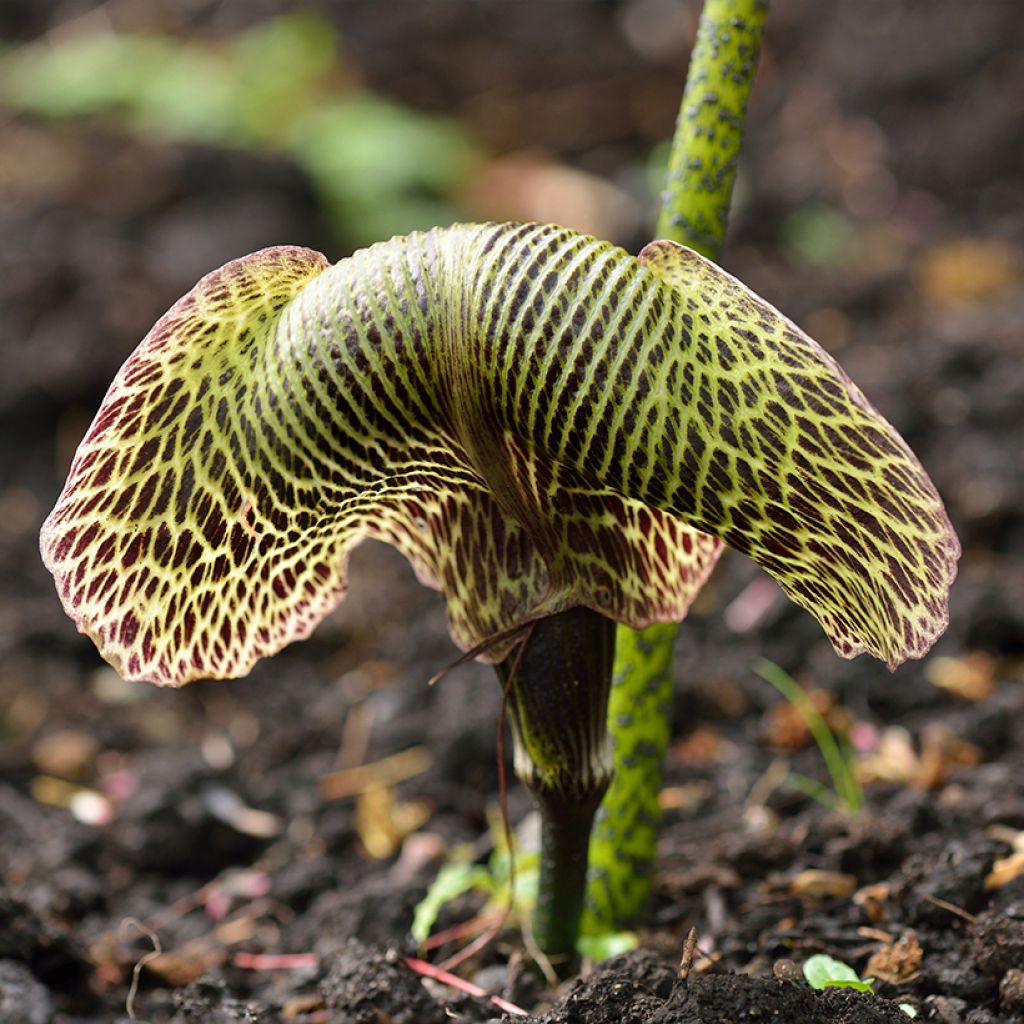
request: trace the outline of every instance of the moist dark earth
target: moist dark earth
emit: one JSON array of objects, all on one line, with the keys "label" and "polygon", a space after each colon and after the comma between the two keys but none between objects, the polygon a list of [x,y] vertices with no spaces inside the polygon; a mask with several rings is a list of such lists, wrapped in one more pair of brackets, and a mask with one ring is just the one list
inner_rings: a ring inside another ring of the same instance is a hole
[{"label": "moist dark earth", "polygon": [[[894,1022],[909,1019],[968,1024],[1024,1022],[1024,78],[1024,5],[996,0],[870,4],[780,1],[772,9],[725,264],[818,337],[911,443],[943,494],[965,548],[947,632],[930,658],[890,673],[870,660],[839,661],[814,623],[741,557],[726,557],[679,635],[675,711],[652,913],[634,951],[598,964],[555,990],[530,970],[518,930],[506,928],[457,973],[547,1023]],[[178,693],[120,681],[65,618],[35,550],[38,526],[56,497],[73,450],[115,369],[160,313],[204,271],[265,244],[308,244],[340,259],[350,244],[328,230],[303,171],[279,157],[149,141],[107,121],[56,125],[0,114],[0,1020],[5,1024],[91,1024],[108,1021],[433,1023],[508,1019],[493,1001],[425,980],[406,965],[412,914],[441,865],[459,846],[486,860],[497,793],[498,687],[489,668],[470,663],[428,687],[427,680],[455,658],[438,595],[420,588],[399,555],[372,544],[355,553],[349,597],[315,634],[234,683],[197,683]],[[402,101],[461,119],[492,155],[537,151],[613,181],[640,211],[615,240],[636,250],[648,237],[644,154],[670,131],[685,63],[694,3],[396,3],[383,18],[372,3],[323,3],[365,85]],[[833,725],[854,737],[867,800],[858,814],[824,807],[789,784],[793,772],[826,779],[805,727],[751,668],[764,655],[803,683]],[[282,10],[285,4],[232,2],[140,3],[131,16],[149,26],[215,37]],[[90,4],[12,1],[0,5],[0,32],[9,41],[30,39],[90,10]],[[809,988],[798,966],[822,951],[875,978],[874,994]],[[807,256],[817,222],[793,211],[842,211],[842,251]],[[435,931],[472,922],[483,901],[464,896],[441,911]],[[438,964],[471,941],[469,934],[420,955]],[[528,798],[513,784],[509,801],[513,825],[529,814]],[[688,970],[678,970],[690,928],[699,941]],[[104,4],[103,17],[124,17],[126,5]]]}]

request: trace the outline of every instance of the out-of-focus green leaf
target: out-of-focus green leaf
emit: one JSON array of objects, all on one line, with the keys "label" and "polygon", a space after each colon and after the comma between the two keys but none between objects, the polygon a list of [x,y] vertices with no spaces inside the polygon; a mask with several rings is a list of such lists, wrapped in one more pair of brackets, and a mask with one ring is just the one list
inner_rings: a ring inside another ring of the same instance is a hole
[{"label": "out-of-focus green leaf", "polygon": [[313,107],[296,123],[291,134],[291,148],[317,184],[333,217],[341,224],[355,227],[361,240],[385,238],[402,231],[427,228],[457,220],[457,213],[441,196],[467,176],[475,155],[463,131],[453,122],[424,115],[378,97],[366,94]]},{"label": "out-of-focus green leaf", "polygon": [[249,138],[273,144],[290,137],[295,121],[330,92],[330,76],[340,60],[340,48],[335,33],[320,17],[306,11],[279,17],[237,37],[230,49],[238,98],[238,122]]},{"label": "out-of-focus green leaf", "polygon": [[492,876],[487,868],[463,862],[451,862],[443,866],[424,897],[416,907],[410,932],[417,943],[423,943],[429,935],[443,907],[465,893],[475,890],[491,893],[493,888]]},{"label": "out-of-focus green leaf", "polygon": [[577,942],[577,951],[582,955],[596,961],[602,961],[632,950],[638,948],[638,939],[636,933],[623,931],[604,933],[597,935],[581,935]]},{"label": "out-of-focus green leaf", "polygon": [[823,989],[831,987],[847,987],[863,992],[873,992],[874,978],[861,979],[850,966],[825,954],[815,954],[803,964],[803,973],[809,984],[816,989]]},{"label": "out-of-focus green leaf", "polygon": [[226,48],[163,37],[105,33],[81,36],[60,44],[38,43],[14,50],[0,62],[0,99],[44,117],[79,117],[106,113],[121,114],[133,129],[152,135],[221,145],[280,144],[295,117],[310,105],[334,58],[333,36],[317,19],[306,15],[280,17],[241,34]]},{"label": "out-of-focus green leaf", "polygon": [[806,263],[818,266],[835,266],[843,263],[849,254],[854,236],[854,229],[848,220],[837,210],[824,206],[806,206],[795,211],[787,217],[782,230],[784,244],[793,256]]},{"label": "out-of-focus green leaf", "polygon": [[466,177],[475,159],[474,148],[457,123],[412,110],[361,90],[346,89],[331,78],[338,67],[340,46],[332,26],[309,12],[289,14],[261,23],[225,43],[104,32],[58,42],[38,42],[0,53],[0,103],[49,119],[106,115],[147,136],[218,146],[259,148],[286,152],[304,167],[316,185],[329,218],[340,235],[357,244],[454,221],[459,215],[447,199]]}]

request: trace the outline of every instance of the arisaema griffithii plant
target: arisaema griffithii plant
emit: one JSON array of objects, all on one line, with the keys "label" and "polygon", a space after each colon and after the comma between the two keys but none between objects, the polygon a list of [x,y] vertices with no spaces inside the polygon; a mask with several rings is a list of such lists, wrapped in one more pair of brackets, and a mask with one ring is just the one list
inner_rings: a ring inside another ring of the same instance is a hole
[{"label": "arisaema griffithii plant", "polygon": [[517,770],[537,799],[542,817],[542,862],[535,931],[546,953],[572,956],[583,895],[589,827],[609,775],[606,712],[615,622],[641,627],[682,618],[725,542],[754,558],[820,622],[840,655],[869,651],[892,666],[925,652],[944,627],[958,546],[935,488],[907,446],[821,348],[748,288],[697,254],[667,241],[651,243],[639,256],[554,225],[461,225],[382,242],[332,266],[320,254],[293,247],[271,248],[230,263],[204,278],[160,320],[120,370],[75,457],[65,488],[42,530],[41,550],[68,613],[123,676],[167,685],[246,674],[256,660],[307,634],[345,594],[347,554],[366,536],[391,542],[443,596],[454,641],[494,664],[510,691]]}]

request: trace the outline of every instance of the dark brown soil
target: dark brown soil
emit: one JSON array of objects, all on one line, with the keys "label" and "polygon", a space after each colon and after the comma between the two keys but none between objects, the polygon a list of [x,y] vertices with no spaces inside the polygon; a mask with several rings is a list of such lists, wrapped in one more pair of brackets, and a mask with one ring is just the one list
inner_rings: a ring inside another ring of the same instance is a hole
[{"label": "dark brown soil", "polygon": [[[838,660],[811,619],[776,595],[747,561],[727,558],[680,634],[675,717],[652,919],[635,952],[607,961],[553,992],[524,968],[520,937],[509,929],[458,973],[530,1011],[538,1024],[902,1022],[901,1002],[941,1024],[1024,1022],[1024,285],[1024,5],[930,0],[868,4],[778,0],[752,116],[728,266],[823,340],[915,448],[945,497],[965,548],[948,631],[931,660],[889,673],[875,662]],[[133,968],[158,944],[164,954],[141,969],[133,1010],[146,1022],[292,1021],[367,1024],[509,1021],[492,1002],[425,981],[406,966],[412,912],[453,847],[469,843],[483,860],[490,846],[486,812],[496,799],[498,687],[486,666],[466,665],[429,688],[425,680],[454,658],[438,596],[419,587],[397,554],[370,544],[355,555],[350,596],[312,639],[259,666],[246,682],[195,684],[179,693],[120,683],[63,615],[35,550],[37,528],[56,496],[71,453],[115,369],[154,319],[205,270],[260,246],[289,241],[343,256],[346,242],[328,233],[303,172],[279,158],[156,143],[99,124],[49,125],[0,116],[0,952],[0,1024],[92,1024],[125,1020]],[[322,3],[346,35],[348,57],[373,88],[461,118],[496,152],[543,148],[640,196],[647,145],[670,130],[686,51],[657,53],[658,21],[674,3],[394,3],[384,19],[372,3]],[[854,722],[868,781],[866,807],[856,816],[827,810],[784,784],[789,770],[823,778],[819,754],[750,666],[765,655],[823,694],[835,723]],[[139,3],[134,16],[183,31],[222,32],[287,6],[278,2]],[[843,257],[815,264],[793,254],[796,209],[843,210],[851,247]],[[326,774],[416,748],[418,765],[392,786],[331,800],[318,787]],[[89,5],[28,0],[0,5],[0,34],[29,39]],[[808,988],[797,965],[824,951],[876,977],[875,994]],[[462,898],[442,913],[438,929],[471,920],[480,902]],[[700,946],[686,979],[677,976],[681,944],[695,926]],[[245,954],[303,954],[295,966],[245,960]],[[643,211],[620,241],[636,248],[644,241]],[[517,787],[509,795],[514,824],[530,811]],[[438,962],[461,946],[455,942],[429,955]],[[685,29],[696,5],[679,4]]]}]

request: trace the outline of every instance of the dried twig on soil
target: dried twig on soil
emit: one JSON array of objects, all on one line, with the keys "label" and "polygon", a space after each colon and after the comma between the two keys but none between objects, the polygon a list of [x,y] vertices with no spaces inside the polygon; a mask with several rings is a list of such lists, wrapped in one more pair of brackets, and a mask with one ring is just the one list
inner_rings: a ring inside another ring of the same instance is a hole
[{"label": "dried twig on soil", "polygon": [[319,956],[314,953],[272,954],[258,954],[242,951],[234,954],[233,963],[238,968],[260,971],[266,971],[282,969],[294,969],[315,968],[319,966],[320,960]]},{"label": "dried twig on soil", "polygon": [[953,914],[971,923],[976,921],[976,916],[961,908],[945,900],[930,894],[924,894],[924,899],[932,904]]},{"label": "dried twig on soil", "polygon": [[325,799],[332,800],[358,795],[368,789],[395,784],[423,773],[432,765],[432,757],[425,747],[415,746],[373,762],[333,772],[322,777],[319,784],[320,792]]},{"label": "dried twig on soil", "polygon": [[684,941],[679,968],[677,975],[679,981],[685,982],[688,977],[692,967],[697,943],[697,931],[695,927],[691,927]]},{"label": "dried twig on soil", "polygon": [[134,927],[150,940],[153,945],[153,949],[138,959],[132,970],[132,979],[125,1005],[126,1013],[131,1020],[136,1020],[134,1001],[137,993],[141,971],[148,963],[163,954],[162,945],[156,933],[145,926],[142,922],[135,918],[126,918],[122,923],[120,931],[124,932],[128,927]]}]

